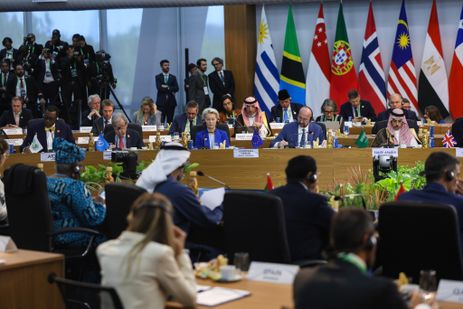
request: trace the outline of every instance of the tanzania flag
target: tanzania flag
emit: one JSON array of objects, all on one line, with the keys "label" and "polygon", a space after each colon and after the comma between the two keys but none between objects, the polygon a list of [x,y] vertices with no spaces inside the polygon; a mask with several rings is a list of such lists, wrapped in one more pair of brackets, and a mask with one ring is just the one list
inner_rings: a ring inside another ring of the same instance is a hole
[{"label": "tanzania flag", "polygon": [[292,10],[291,6],[289,6],[283,55],[280,77],[280,90],[285,89],[289,92],[293,103],[305,105],[305,78],[302,63],[300,56]]},{"label": "tanzania flag", "polygon": [[347,93],[353,89],[357,89],[358,83],[355,69],[349,42],[345,23],[343,13],[343,7],[341,1],[339,9],[337,23],[335,39],[333,50],[331,66],[330,96],[339,106],[343,103],[347,101]]},{"label": "tanzania flag", "polygon": [[359,135],[359,136],[356,141],[356,144],[358,148],[364,148],[368,147],[369,143],[368,137],[367,136],[363,128],[362,129]]}]

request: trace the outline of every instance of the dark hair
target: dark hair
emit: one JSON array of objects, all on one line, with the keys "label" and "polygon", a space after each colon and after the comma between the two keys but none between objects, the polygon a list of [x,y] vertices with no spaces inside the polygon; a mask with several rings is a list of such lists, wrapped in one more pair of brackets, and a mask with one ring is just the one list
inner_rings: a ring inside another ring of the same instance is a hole
[{"label": "dark hair", "polygon": [[168,61],[170,60],[164,59],[160,61],[160,66],[161,66],[165,63],[171,63]]},{"label": "dark hair", "polygon": [[223,59],[222,59],[218,57],[214,57],[211,61],[211,63],[213,66],[215,61],[218,62],[223,65],[224,62]]},{"label": "dark hair", "polygon": [[351,99],[355,99],[355,98],[359,97],[359,92],[355,89],[353,89],[349,91],[347,95],[349,100]]},{"label": "dark hair", "polygon": [[364,238],[365,234],[374,234],[374,225],[369,214],[365,210],[358,208],[342,208],[333,218],[331,223],[330,238],[333,249],[337,252],[355,252],[363,248],[365,244]]},{"label": "dark hair", "polygon": [[409,99],[404,97],[402,97],[402,105],[403,105],[407,103],[411,103]]},{"label": "dark hair", "polygon": [[200,66],[201,62],[203,62],[203,61],[207,63],[207,60],[205,58],[201,58],[197,60],[196,65],[199,66]]},{"label": "dark hair", "polygon": [[187,69],[188,67],[188,71],[191,71],[192,69],[198,67],[193,63],[189,63]]},{"label": "dark hair", "polygon": [[285,170],[287,180],[295,180],[299,181],[305,179],[309,173],[316,174],[317,170],[316,162],[313,157],[304,155],[300,155],[293,158],[288,161],[288,164]]},{"label": "dark hair", "polygon": [[77,39],[78,40],[82,39],[81,38],[80,34],[77,33],[72,36],[72,40]]},{"label": "dark hair", "polygon": [[425,171],[426,181],[429,183],[437,180],[441,178],[446,172],[453,171],[460,162],[456,158],[449,154],[445,152],[434,152],[428,156],[425,162]]},{"label": "dark hair", "polygon": [[53,105],[48,105],[46,109],[46,112],[57,112],[55,113],[59,114],[59,110],[57,106]]},{"label": "dark hair", "polygon": [[11,38],[9,37],[4,37],[2,41],[2,45],[5,46],[7,41],[8,41],[12,44],[13,42]]},{"label": "dark hair", "polygon": [[22,106],[23,102],[24,104],[24,100],[23,97],[17,96],[15,96],[11,98],[11,102],[9,103],[13,103],[15,101],[20,101]]},{"label": "dark hair", "polygon": [[189,101],[186,105],[186,109],[191,108],[198,108],[198,104],[197,102],[192,100],[193,101]]},{"label": "dark hair", "polygon": [[106,99],[102,101],[101,104],[102,107],[107,106],[112,106],[114,110],[114,104],[111,100],[107,99]]},{"label": "dark hair", "polygon": [[428,115],[429,119],[438,123],[443,119],[439,109],[434,105],[428,105],[430,106],[426,106],[424,110],[424,113]]},{"label": "dark hair", "polygon": [[9,145],[6,141],[5,139],[1,138],[0,139],[0,154],[2,155],[7,152],[9,152]]},{"label": "dark hair", "polygon": [[224,94],[221,98],[222,105],[223,103],[226,99],[229,99],[233,101],[232,98],[232,96],[231,95],[227,93],[228,94]]}]

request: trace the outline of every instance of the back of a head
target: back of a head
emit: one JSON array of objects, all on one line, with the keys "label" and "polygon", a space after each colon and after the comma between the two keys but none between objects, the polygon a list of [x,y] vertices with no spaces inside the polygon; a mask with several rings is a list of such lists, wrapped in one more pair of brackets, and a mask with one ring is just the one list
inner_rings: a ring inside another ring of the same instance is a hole
[{"label": "back of a head", "polygon": [[343,208],[333,218],[331,226],[330,237],[331,244],[335,252],[356,252],[364,248],[365,234],[374,234],[374,226],[370,216],[365,210],[357,208]]},{"label": "back of a head", "polygon": [[453,156],[445,152],[434,152],[428,156],[425,162],[425,174],[427,183],[433,182],[441,178],[446,172],[453,171],[460,162]]},{"label": "back of a head", "polygon": [[288,161],[288,164],[285,170],[287,181],[300,181],[306,178],[309,173],[316,174],[317,170],[316,163],[315,159],[310,156],[301,155],[293,158]]}]

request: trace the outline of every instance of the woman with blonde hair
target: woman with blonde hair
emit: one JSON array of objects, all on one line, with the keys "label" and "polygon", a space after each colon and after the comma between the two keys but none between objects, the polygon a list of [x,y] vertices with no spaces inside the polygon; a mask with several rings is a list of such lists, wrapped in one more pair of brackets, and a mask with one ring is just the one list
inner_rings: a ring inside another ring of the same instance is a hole
[{"label": "woman with blonde hair", "polygon": [[139,124],[143,126],[144,125],[152,125],[161,126],[161,117],[162,113],[157,108],[155,103],[151,97],[144,97],[140,105],[140,109],[134,113],[134,122]]},{"label": "woman with blonde hair", "polygon": [[195,143],[195,147],[199,149],[204,148],[209,149],[213,149],[217,146],[224,143],[226,148],[230,147],[230,141],[227,133],[223,130],[217,128],[219,117],[219,113],[216,109],[212,108],[206,108],[201,115],[205,125],[205,129],[201,130],[196,133]]},{"label": "woman with blonde hair", "polygon": [[128,228],[116,239],[101,244],[97,249],[97,255],[101,266],[102,284],[115,287],[125,308],[145,308],[160,309],[165,307],[166,300],[172,296],[174,300],[187,307],[194,306],[196,299],[196,286],[189,256],[183,251],[186,236],[184,232],[173,224],[172,217],[173,208],[170,202],[164,195],[157,193],[144,193],[134,202],[128,217]]}]

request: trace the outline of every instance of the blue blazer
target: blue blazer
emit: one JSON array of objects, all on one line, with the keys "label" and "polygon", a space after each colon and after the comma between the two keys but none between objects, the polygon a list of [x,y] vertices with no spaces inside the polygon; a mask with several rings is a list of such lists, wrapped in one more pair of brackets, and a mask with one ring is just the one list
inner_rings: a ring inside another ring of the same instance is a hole
[{"label": "blue blazer", "polygon": [[[299,146],[298,133],[298,122],[292,122],[285,125],[282,130],[274,140],[270,143],[270,147],[274,147],[275,144],[283,140],[289,143],[287,147],[294,148]],[[320,145],[325,139],[325,137],[322,129],[317,123],[311,122],[308,127],[307,142],[306,144],[310,144],[313,140],[314,142],[318,137]]]},{"label": "blue blazer", "polygon": [[[208,133],[207,128],[206,130],[202,130],[196,133],[195,143],[195,147],[199,149],[202,148],[210,148],[209,134]],[[226,143],[226,148],[230,147],[230,142],[227,134],[224,130],[216,129],[214,133],[214,139],[215,143],[222,143],[224,140]]]},{"label": "blue blazer", "polygon": [[[187,113],[183,113],[175,117],[170,128],[169,133],[170,134],[179,133],[180,135],[183,131],[184,132],[187,121]],[[201,118],[202,117],[198,114],[196,118],[196,123],[195,125],[197,126],[202,124]]]}]

